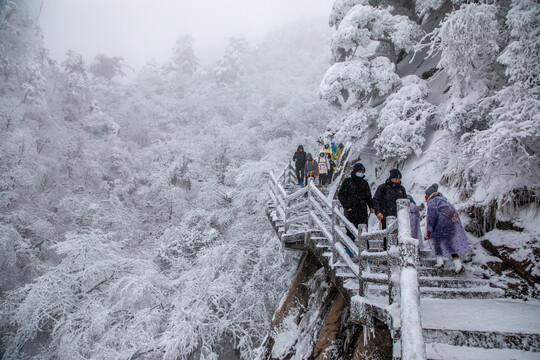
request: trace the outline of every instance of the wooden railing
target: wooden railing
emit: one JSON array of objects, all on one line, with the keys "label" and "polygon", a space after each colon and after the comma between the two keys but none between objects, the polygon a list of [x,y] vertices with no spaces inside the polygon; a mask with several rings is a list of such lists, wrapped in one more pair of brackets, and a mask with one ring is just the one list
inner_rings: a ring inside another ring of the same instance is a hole
[{"label": "wooden railing", "polygon": [[[387,217],[387,229],[368,232],[364,223],[356,227],[343,215],[337,200],[331,201],[316,187],[312,178],[308,180],[308,185],[288,194],[285,188],[296,185],[297,181],[293,166],[289,164],[277,178],[270,172],[270,197],[275,205],[277,217],[283,225],[285,234],[297,227],[304,232],[306,241],[315,241],[319,244],[323,243],[331,249],[333,255],[330,266],[334,266],[338,261],[346,266],[359,280],[359,296],[365,297],[369,283],[388,285],[388,304],[395,303],[395,295],[399,296],[401,323],[402,358],[407,359],[426,359],[425,349],[420,318],[419,303],[419,283],[416,267],[419,262],[418,241],[411,237],[410,202],[406,199],[397,200],[398,217]],[[369,244],[376,240],[381,241],[386,238],[387,249],[369,250]],[[385,266],[385,273],[371,272],[373,266]],[[311,239],[314,233],[323,234],[316,239]],[[351,239],[346,233],[347,229],[353,235]],[[347,248],[353,256],[348,255]]]}]

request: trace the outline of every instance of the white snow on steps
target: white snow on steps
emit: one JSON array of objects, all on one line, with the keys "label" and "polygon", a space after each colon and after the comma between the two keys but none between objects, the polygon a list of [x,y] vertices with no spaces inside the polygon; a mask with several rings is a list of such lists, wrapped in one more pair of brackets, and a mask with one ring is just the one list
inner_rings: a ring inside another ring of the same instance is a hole
[{"label": "white snow on steps", "polygon": [[[422,324],[424,329],[453,329],[475,331],[534,334],[540,332],[540,302],[525,302],[517,300],[507,299],[443,299],[421,298],[420,302],[421,308]],[[538,359],[540,359],[540,353],[538,353]]]},{"label": "white snow on steps", "polygon": [[[455,346],[441,343],[428,343],[426,346],[426,351],[427,359],[434,360],[536,360],[540,359],[540,353],[513,349],[488,349],[472,347]],[[394,345],[394,358],[396,359],[400,358],[400,343],[396,342]]]}]

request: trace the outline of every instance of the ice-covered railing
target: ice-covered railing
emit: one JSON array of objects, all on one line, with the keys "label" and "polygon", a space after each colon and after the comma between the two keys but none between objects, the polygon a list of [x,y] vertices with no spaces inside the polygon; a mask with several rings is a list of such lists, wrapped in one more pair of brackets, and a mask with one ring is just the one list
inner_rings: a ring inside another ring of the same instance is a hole
[{"label": "ice-covered railing", "polygon": [[[307,186],[288,194],[286,189],[295,188],[297,181],[292,165],[288,164],[285,170],[277,177],[270,173],[270,197],[275,205],[277,218],[283,226],[284,234],[296,231],[305,233],[305,241],[329,247],[333,255],[329,265],[333,268],[338,262],[345,265],[359,279],[359,296],[366,297],[368,283],[388,285],[388,304],[394,303],[395,284],[398,288],[401,330],[402,359],[426,359],[426,354],[420,318],[419,289],[418,274],[416,268],[419,262],[418,241],[411,237],[410,202],[406,199],[397,200],[398,217],[387,217],[387,229],[369,232],[364,224],[355,227],[342,213],[337,200],[331,201],[316,187],[311,177]],[[387,241],[388,250],[379,251],[369,250],[369,244],[375,241],[381,242],[384,237]],[[385,273],[371,271],[371,266],[385,266]],[[346,233],[347,229],[354,235],[352,240]],[[346,248],[348,248],[352,256],[348,254]],[[323,235],[311,236],[316,233]]]},{"label": "ice-covered railing", "polygon": [[420,295],[417,268],[419,261],[418,240],[413,238],[411,234],[410,203],[409,199],[397,199],[398,219],[398,239],[400,278],[399,277],[400,296],[401,349],[402,359],[407,360],[426,359],[426,354],[420,312]]}]

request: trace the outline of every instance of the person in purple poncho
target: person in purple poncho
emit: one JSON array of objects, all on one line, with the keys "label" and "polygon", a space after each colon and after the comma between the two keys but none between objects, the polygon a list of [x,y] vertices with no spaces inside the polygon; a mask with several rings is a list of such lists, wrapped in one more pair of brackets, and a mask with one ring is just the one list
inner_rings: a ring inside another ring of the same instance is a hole
[{"label": "person in purple poncho", "polygon": [[467,241],[464,230],[456,210],[453,205],[448,202],[438,191],[438,184],[434,183],[429,187],[425,191],[428,208],[427,213],[427,236],[432,251],[438,259],[435,268],[440,269],[444,267],[444,257],[451,255],[455,266],[455,274],[460,274],[465,270],[460,260],[459,255],[464,255],[472,251]]}]

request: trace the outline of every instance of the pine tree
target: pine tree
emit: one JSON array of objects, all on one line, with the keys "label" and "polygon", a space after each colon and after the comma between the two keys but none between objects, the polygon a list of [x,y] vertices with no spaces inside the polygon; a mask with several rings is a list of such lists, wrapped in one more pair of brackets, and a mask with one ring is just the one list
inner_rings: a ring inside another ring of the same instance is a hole
[{"label": "pine tree", "polygon": [[178,38],[176,42],[175,47],[173,50],[173,57],[172,61],[174,65],[178,70],[181,74],[188,75],[193,75],[199,67],[199,62],[196,56],[193,48],[194,40],[190,35],[183,35]]},{"label": "pine tree", "polygon": [[215,69],[215,73],[216,79],[219,84],[232,84],[236,82],[243,72],[244,68],[244,58],[248,50],[248,46],[247,42],[243,36],[236,37],[231,37],[225,50],[225,54],[218,60]]}]

